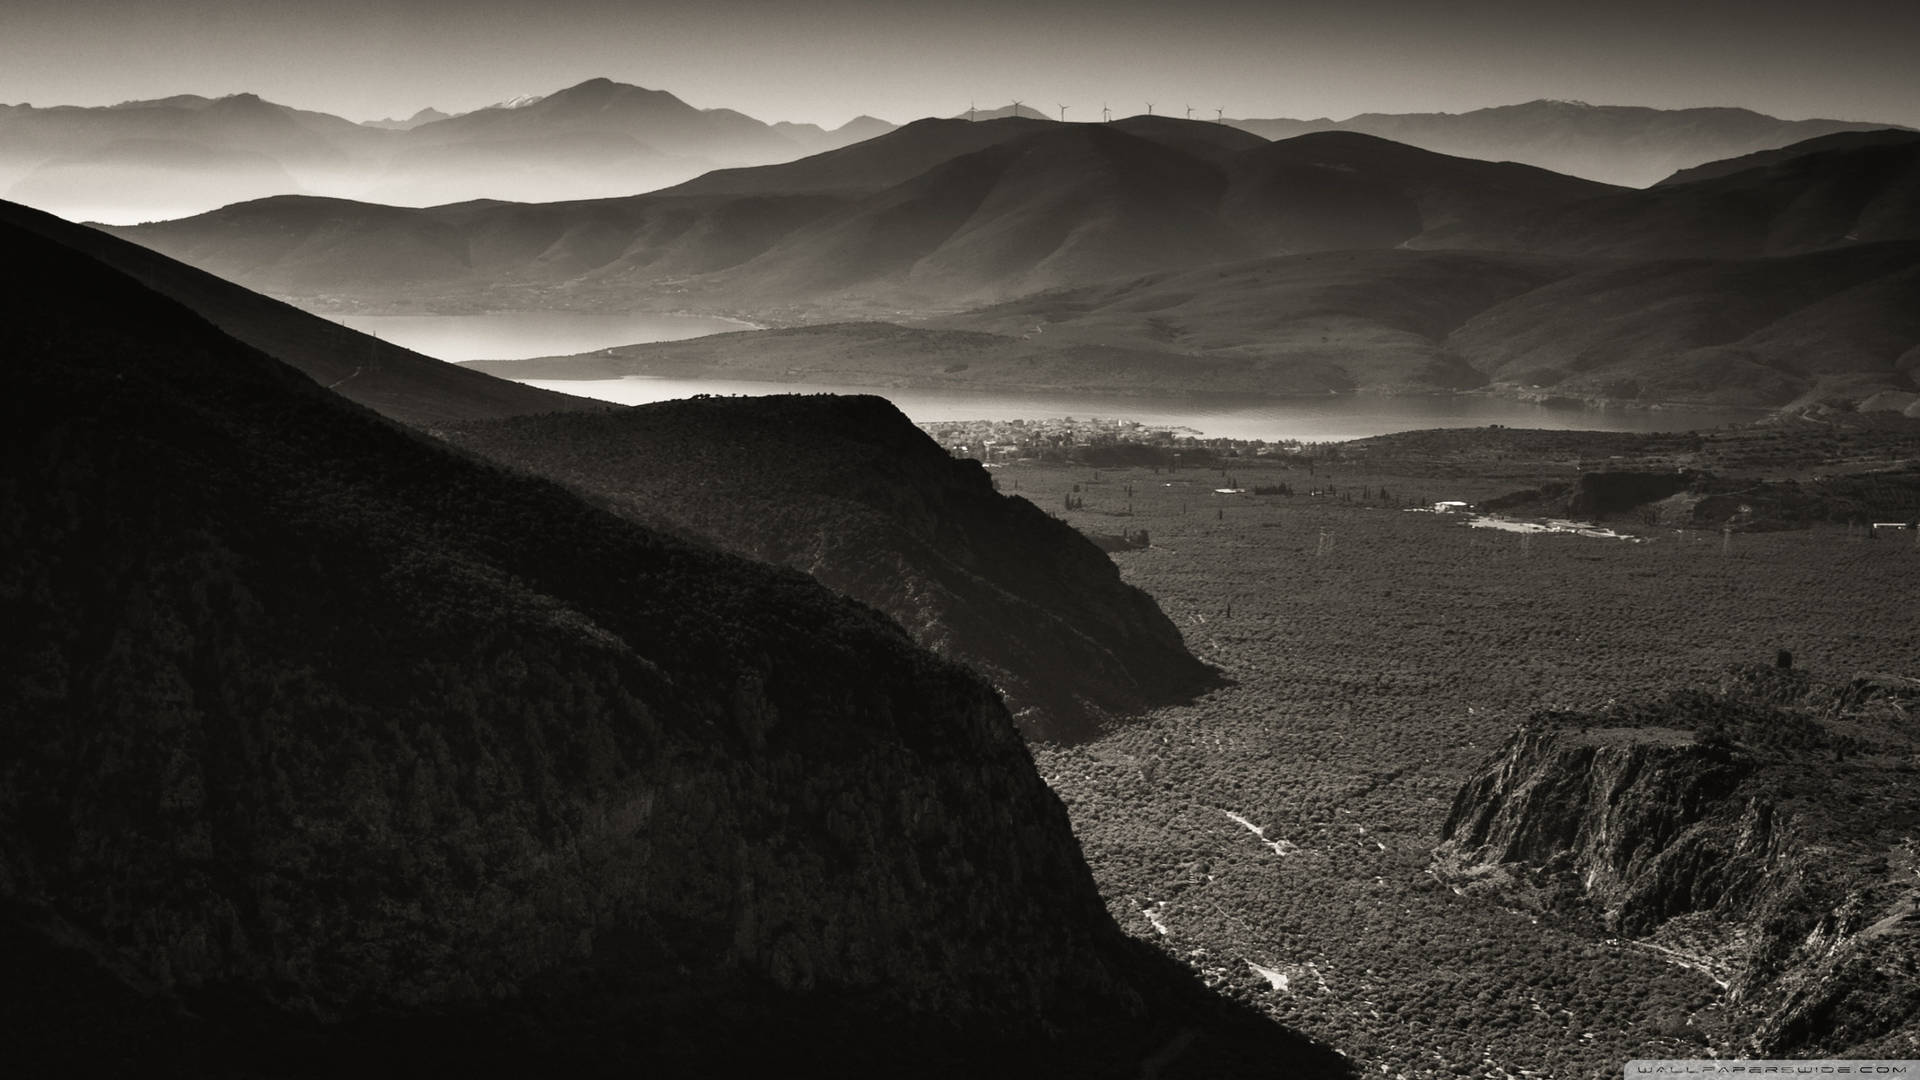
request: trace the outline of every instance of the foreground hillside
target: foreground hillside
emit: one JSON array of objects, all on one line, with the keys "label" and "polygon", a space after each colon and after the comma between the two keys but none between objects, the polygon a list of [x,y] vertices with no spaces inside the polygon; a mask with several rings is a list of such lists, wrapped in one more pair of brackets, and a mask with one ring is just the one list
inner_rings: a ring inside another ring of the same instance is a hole
[{"label": "foreground hillside", "polygon": [[94,258],[183,306],[237,340],[284,363],[347,398],[408,424],[427,425],[448,421],[595,408],[577,398],[493,378],[376,339],[252,291],[129,242],[16,204],[0,202],[0,226],[36,236]]},{"label": "foreground hillside", "polygon": [[978,669],[1004,694],[1024,733],[1034,739],[1076,741],[1094,735],[1109,719],[1187,698],[1215,682],[1148,595],[1123,583],[1109,558],[1085,538],[1026,500],[1001,493],[977,462],[956,460],[880,397],[702,398],[592,415],[557,415],[453,426],[445,436],[489,457],[577,486],[633,520],[810,574],[821,583],[889,614],[930,650]]},{"label": "foreground hillside", "polygon": [[548,484],[481,465],[349,404],[130,279],[31,233],[5,229],[7,257],[33,269],[1,298],[0,342],[11,359],[0,514],[8,539],[0,677],[0,917],[11,1037],[0,1053],[17,1074],[319,1075],[416,1073],[422,1069],[711,1074],[797,1053],[828,1056],[855,1071],[977,1075],[990,1061],[1119,1076],[1147,1061],[1168,1073],[1332,1075],[1338,1058],[1224,1006],[1118,935],[1103,911],[1065,820],[990,687],[912,646],[895,626],[803,579],[638,529]]}]

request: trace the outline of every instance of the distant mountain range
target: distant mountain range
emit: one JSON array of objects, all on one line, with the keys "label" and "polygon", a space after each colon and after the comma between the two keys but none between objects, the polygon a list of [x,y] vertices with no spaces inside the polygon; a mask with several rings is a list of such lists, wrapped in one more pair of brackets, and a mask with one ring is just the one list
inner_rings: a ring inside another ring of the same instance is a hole
[{"label": "distant mountain range", "polygon": [[626,199],[527,206],[480,204],[413,210],[314,199],[273,199],[231,206],[207,215],[113,231],[248,286],[290,296],[511,307],[514,289],[538,289],[546,302],[633,306],[636,297],[670,288],[675,302],[762,311],[800,304],[835,310],[960,307],[1052,288],[1285,252],[1400,245],[1441,229],[1491,232],[1516,226],[1529,213],[1615,189],[1525,166],[1450,158],[1365,136],[1334,132],[1273,144],[1219,125],[1139,116],[1107,125],[1065,125],[1031,120],[923,120],[857,145],[787,164],[717,173],[661,192]]},{"label": "distant mountain range", "polygon": [[[442,311],[526,307],[701,309],[787,324],[882,318],[905,329],[781,330],[601,353],[573,364],[574,372],[701,373],[897,384],[1172,390],[1203,388],[1257,393],[1488,388],[1527,396],[1779,406],[1815,401],[1897,401],[1914,391],[1911,247],[1920,240],[1920,132],[1833,132],[1795,146],[1705,165],[1644,190],[1615,187],[1522,164],[1454,157],[1355,132],[1323,131],[1270,142],[1228,125],[1142,116],[1099,125],[1027,119],[921,121],[853,145],[786,163],[716,171],[659,192],[629,198],[527,205],[480,202],[418,210],[312,198],[273,198],[115,233],[223,277],[306,304]],[[570,365],[545,359],[487,370],[554,377]]]},{"label": "distant mountain range", "polygon": [[[1286,253],[1235,259],[1225,243],[1209,252],[1166,245],[1156,271],[1115,243],[1100,262],[1105,278],[1032,290],[1017,299],[899,325],[832,323],[483,366],[494,374],[596,377],[643,373],[892,385],[1272,393],[1489,389],[1528,397],[1777,407],[1823,401],[1904,408],[1920,385],[1920,134],[1864,133],[1820,137],[1801,152],[1642,191],[1605,188],[1526,168],[1449,159],[1359,135],[1326,132],[1232,153],[1220,187],[1164,185],[1165,202],[1113,234],[1146,235],[1173,204],[1214,208],[1194,221],[1234,221],[1233,229],[1188,228],[1185,240],[1224,235]],[[753,284],[834,232],[810,225],[714,281]],[[1117,200],[1061,199],[1051,216],[1074,230],[1110,222]],[[964,233],[1001,236],[999,274],[1034,228],[995,229],[995,221],[968,222]],[[948,260],[964,230],[951,229],[905,278]],[[825,249],[844,271],[859,249],[838,242]],[[845,228],[869,202],[824,218]],[[911,235],[898,227],[869,236]]]},{"label": "distant mountain range", "polygon": [[1282,139],[1312,132],[1338,130],[1365,133],[1446,154],[1496,161],[1513,161],[1623,186],[1644,187],[1702,163],[1777,148],[1835,132],[1882,129],[1890,124],[1827,119],[1783,120],[1739,108],[1696,108],[1669,110],[1640,107],[1595,105],[1574,101],[1538,100],[1460,113],[1360,114],[1344,120],[1230,119],[1226,122],[1270,139]]},{"label": "distant mountain range", "polygon": [[[234,202],[275,195],[313,194],[419,207],[479,199],[534,202],[624,196],[671,186],[717,169],[783,162],[859,142],[894,130],[894,124],[863,115],[833,130],[787,122],[767,124],[726,108],[698,109],[665,92],[594,78],[552,93],[524,95],[461,115],[425,108],[407,118],[355,123],[329,114],[277,105],[247,93],[219,98],[184,95],[97,108],[0,106],[0,196],[76,219],[126,223],[192,215]],[[1368,134],[1455,156],[1524,163],[1608,183],[1642,186],[1710,161],[1773,149],[1815,136],[1887,125],[1835,120],[1785,121],[1740,109],[1663,110],[1539,101],[1460,114],[1367,114],[1344,120],[1230,120],[1225,123],[1270,140],[1334,130]],[[957,114],[979,121],[1014,118],[1056,123],[1058,110],[1009,105]],[[1091,121],[1095,116],[1068,111],[1068,120]]]},{"label": "distant mountain range", "polygon": [[133,221],[182,216],[247,199],[295,193],[327,194],[409,205],[429,205],[483,198],[533,201],[632,194],[671,185],[720,167],[782,161],[837,147],[890,129],[892,125],[864,116],[832,131],[801,124],[768,125],[731,110],[696,108],[665,92],[596,79],[554,93],[451,116],[428,108],[407,119],[358,124],[336,116],[277,105],[249,93],[213,99],[189,95],[96,108],[0,106],[0,195],[77,220]]}]

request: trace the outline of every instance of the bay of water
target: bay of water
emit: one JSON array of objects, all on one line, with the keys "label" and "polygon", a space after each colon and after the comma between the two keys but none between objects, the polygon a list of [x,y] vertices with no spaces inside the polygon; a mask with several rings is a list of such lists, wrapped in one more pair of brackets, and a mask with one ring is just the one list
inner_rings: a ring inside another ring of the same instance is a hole
[{"label": "bay of water", "polygon": [[[525,380],[531,385],[623,404],[640,404],[704,394],[861,393],[887,397],[916,423],[977,420],[1100,418],[1133,420],[1154,428],[1185,428],[1203,436],[1241,439],[1335,441],[1424,428],[1489,426],[1650,432],[1696,430],[1755,419],[1757,412],[1690,408],[1651,410],[1565,408],[1473,396],[1330,395],[1323,397],[1260,399],[1220,396],[908,389],[756,381],[630,377],[594,380]],[[467,315],[337,315],[344,325],[443,360],[510,359],[576,354],[638,342],[676,340],[750,328],[750,324],[712,316],[639,312],[604,314],[558,311],[510,311]]]},{"label": "bay of water", "polygon": [[1248,399],[1222,396],[1132,395],[883,388],[752,381],[629,377],[598,380],[525,380],[529,385],[630,405],[708,394],[725,396],[800,393],[874,394],[888,398],[916,423],[969,420],[1112,418],[1135,420],[1147,426],[1187,428],[1207,437],[1274,440],[1337,441],[1417,429],[1498,425],[1522,428],[1656,432],[1699,430],[1754,420],[1762,414],[1753,410],[1697,409],[1606,409],[1551,407],[1503,399],[1472,396],[1397,396],[1349,394],[1304,398]]},{"label": "bay of water", "polygon": [[624,344],[676,340],[754,328],[752,324],[714,316],[642,312],[602,314],[560,311],[508,311],[465,315],[332,315],[336,322],[435,358],[456,362],[480,359],[514,359],[577,354]]}]

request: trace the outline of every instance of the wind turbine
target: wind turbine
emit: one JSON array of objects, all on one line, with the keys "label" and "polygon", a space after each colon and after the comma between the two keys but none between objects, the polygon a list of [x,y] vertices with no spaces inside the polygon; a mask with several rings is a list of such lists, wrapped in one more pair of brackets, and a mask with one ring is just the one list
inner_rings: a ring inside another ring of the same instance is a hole
[{"label": "wind turbine", "polygon": [[1021,100],[1015,99],[1012,104],[1012,114],[1014,118],[1020,118],[1021,114],[1020,111],[1022,104]]},{"label": "wind turbine", "polygon": [[1103,122],[1110,122],[1111,118],[1111,111],[1104,102],[1102,108],[1103,118]]},{"label": "wind turbine", "polygon": [[1188,105],[1185,112],[1185,119],[1191,120],[1193,110],[1192,106]]},{"label": "wind turbine", "polygon": [[968,112],[968,118],[969,122],[973,122],[975,119],[975,101],[970,100]]},{"label": "wind turbine", "polygon": [[1150,102],[1146,103],[1148,116],[1152,116],[1153,114],[1154,103]]},{"label": "wind turbine", "polygon": [[1059,105],[1060,122],[1064,123],[1064,116],[1068,106],[1064,104]]},{"label": "wind turbine", "polygon": [[1224,111],[1223,107],[1216,107],[1216,123],[1224,123]]}]

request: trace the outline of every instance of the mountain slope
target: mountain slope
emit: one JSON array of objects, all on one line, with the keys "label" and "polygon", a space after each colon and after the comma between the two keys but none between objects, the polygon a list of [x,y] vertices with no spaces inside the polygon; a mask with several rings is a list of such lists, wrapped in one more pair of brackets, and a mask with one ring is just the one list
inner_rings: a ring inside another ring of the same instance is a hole
[{"label": "mountain slope", "polygon": [[[1547,207],[1604,194],[1611,188],[1530,168],[1451,158],[1339,132],[1271,145],[1222,125],[1140,117],[1111,124],[1062,124],[1028,120],[921,121],[860,144],[783,165],[717,172],[667,191],[631,199],[521,207],[482,203],[420,211],[282,199],[249,204],[190,219],[119,230],[119,234],[259,288],[287,295],[458,305],[493,302],[505,286],[540,284],[539,302],[597,306],[651,294],[724,310],[802,309],[840,314],[901,307],[946,309],[1040,290],[1281,252],[1397,246],[1464,229],[1504,234]],[[729,232],[682,224],[696,218],[744,222]]]},{"label": "mountain slope", "polygon": [[1491,161],[1513,161],[1612,184],[1643,188],[1682,169],[1842,131],[1881,128],[1887,125],[1826,119],[1787,121],[1738,108],[1699,108],[1672,110],[1622,106],[1595,106],[1581,102],[1540,100],[1461,113],[1361,114],[1342,120],[1229,120],[1230,124],[1275,140],[1318,131],[1340,130],[1368,134],[1441,153]]},{"label": "mountain slope", "polygon": [[1826,145],[1747,169],[1690,182],[1604,196],[1539,210],[1505,226],[1467,226],[1420,239],[1425,246],[1468,247],[1621,258],[1741,258],[1794,254],[1850,244],[1920,239],[1920,136],[1894,142],[1852,141],[1837,147]]},{"label": "mountain slope", "polygon": [[348,398],[404,422],[425,426],[445,421],[591,408],[578,399],[488,377],[378,340],[254,292],[124,240],[17,205],[0,202],[0,224],[37,235],[97,259],[188,308],[233,337],[285,363]]},{"label": "mountain slope", "polygon": [[1155,1053],[1177,1073],[1336,1075],[1337,1059],[1208,996],[1174,964],[1120,935],[1095,892],[1066,821],[987,686],[911,646],[894,626],[800,578],[647,533],[544,483],[482,465],[345,402],[126,277],[31,233],[0,226],[8,258],[33,268],[0,298],[0,344],[10,359],[0,506],[10,554],[0,595],[0,928],[13,1033],[0,1055],[24,1074],[307,1075],[457,1070],[693,1074],[753,1067],[770,1038],[782,1053],[827,1054],[853,1071],[975,1075],[993,1061],[1117,1076]]},{"label": "mountain slope", "polygon": [[792,234],[769,252],[727,274],[717,285],[751,295],[779,297],[858,290],[896,293],[938,304],[1009,295],[1093,279],[1209,262],[1248,253],[1212,211],[1226,184],[1217,167],[1161,143],[1104,127],[1064,125],[954,159]]},{"label": "mountain slope", "polygon": [[1009,118],[971,123],[961,120],[922,119],[854,145],[819,153],[792,162],[756,167],[717,170],[668,190],[662,194],[727,195],[828,192],[874,192],[905,182],[944,162],[1007,141],[1047,130],[1051,125],[1038,120]]},{"label": "mountain slope", "polygon": [[956,461],[880,398],[815,396],[711,399],[661,403],[611,413],[457,425],[446,437],[490,457],[591,491],[637,522],[711,542],[736,553],[796,569],[897,619],[922,645],[984,673],[1001,690],[1028,737],[1072,742],[1095,734],[1108,718],[1189,697],[1215,680],[1186,650],[1178,632],[1148,595],[1122,582],[1112,561],[1078,533],[1023,499],[1000,495],[977,463]]},{"label": "mountain slope", "polygon": [[1847,131],[1809,139],[1779,147],[1712,161],[1690,168],[1680,170],[1661,180],[1657,186],[1669,186],[1719,178],[1755,168],[1777,164],[1806,154],[1876,145],[1900,145],[1912,142],[1918,136],[1907,129],[1886,128],[1866,131]]},{"label": "mountain slope", "polygon": [[1915,390],[1913,362],[1901,359],[1920,342],[1920,243],[1860,245],[1787,258],[1739,260],[1671,260],[1609,267],[1575,275],[1482,311],[1445,339],[1448,347],[1497,382],[1572,396],[1773,406],[1804,400],[1860,401],[1880,390]]},{"label": "mountain slope", "polygon": [[1232,159],[1233,184],[1222,213],[1236,225],[1258,237],[1268,250],[1291,251],[1394,247],[1403,243],[1432,248],[1453,247],[1443,238],[1459,230],[1499,230],[1531,214],[1615,191],[1608,186],[1523,165],[1487,162],[1433,153],[1371,136],[1342,132],[1301,135],[1253,149]]},{"label": "mountain slope", "polygon": [[678,342],[633,345],[580,356],[476,363],[481,370],[511,378],[606,378],[626,375],[783,380],[839,385],[1076,390],[1094,385],[1108,391],[1312,394],[1354,390],[1425,392],[1476,387],[1487,379],[1448,344],[1448,335],[1485,310],[1586,269],[1580,261],[1513,255],[1394,250],[1333,252],[1271,257],[1047,292],[913,324],[840,323],[715,335]]}]

